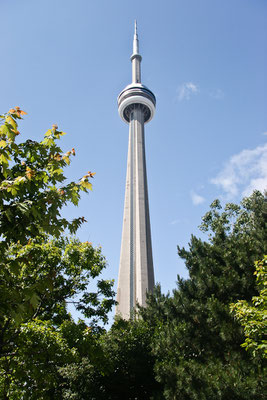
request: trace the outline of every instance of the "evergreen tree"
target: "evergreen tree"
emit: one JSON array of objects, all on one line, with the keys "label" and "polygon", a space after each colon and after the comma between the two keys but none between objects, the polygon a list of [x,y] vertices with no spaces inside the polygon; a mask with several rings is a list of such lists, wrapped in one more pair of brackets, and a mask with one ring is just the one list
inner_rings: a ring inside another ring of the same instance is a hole
[{"label": "evergreen tree", "polygon": [[212,202],[210,211],[204,216],[201,229],[209,234],[209,241],[204,241],[192,235],[188,250],[178,247],[178,255],[184,259],[189,272],[189,279],[184,280],[178,277],[178,288],[174,290],[172,297],[161,295],[157,290],[156,295],[149,295],[148,308],[141,310],[142,319],[154,327],[153,352],[156,357],[155,369],[157,378],[164,386],[165,399],[191,400],[195,399],[220,400],[238,399],[244,400],[264,399],[262,387],[263,381],[262,372],[240,345],[245,341],[243,331],[230,313],[229,304],[238,300],[248,300],[257,293],[253,265],[254,261],[263,257],[266,252],[267,239],[266,222],[266,204],[261,193],[255,192],[252,196],[243,200],[240,206],[228,203],[223,211],[219,201]]}]

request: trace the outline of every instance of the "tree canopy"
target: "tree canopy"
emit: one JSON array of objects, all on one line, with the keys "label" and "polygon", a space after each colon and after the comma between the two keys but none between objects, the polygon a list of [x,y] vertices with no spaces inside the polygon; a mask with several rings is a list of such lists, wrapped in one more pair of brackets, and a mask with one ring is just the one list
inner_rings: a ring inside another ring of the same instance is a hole
[{"label": "tree canopy", "polygon": [[149,296],[147,309],[141,310],[142,317],[154,330],[151,348],[156,359],[155,366],[156,379],[163,384],[165,399],[217,399],[263,399],[263,372],[257,360],[251,359],[241,346],[245,339],[243,330],[230,312],[230,304],[239,300],[248,301],[258,293],[254,272],[254,262],[266,254],[267,237],[266,222],[266,203],[262,194],[256,191],[252,196],[243,200],[240,205],[227,204],[223,210],[218,200],[212,203],[211,209],[203,218],[201,229],[208,234],[208,242],[192,236],[188,249],[178,247],[178,255],[184,259],[189,273],[189,279],[183,279],[178,276],[178,286],[173,292],[172,296],[161,294],[159,287],[154,294]]},{"label": "tree canopy", "polygon": [[253,296],[251,302],[247,302],[246,300],[240,300],[236,303],[231,304],[231,310],[244,329],[246,339],[242,346],[247,350],[252,353],[253,357],[260,359],[266,359],[267,357],[266,323],[267,315],[267,256],[265,255],[263,259],[255,262],[256,270],[254,273],[256,276],[256,281],[259,293],[259,296]]},{"label": "tree canopy", "polygon": [[[0,286],[1,293],[0,306],[0,389],[3,398],[19,399],[24,398],[61,398],[58,368],[77,356],[75,348],[69,346],[68,341],[63,335],[65,323],[75,324],[68,311],[69,302],[90,321],[90,329],[99,330],[99,321],[107,322],[107,314],[114,303],[113,282],[98,278],[106,264],[100,248],[94,248],[90,242],[81,242],[73,235],[85,220],[83,216],[70,221],[62,216],[62,209],[69,203],[78,205],[81,193],[91,190],[94,173],[89,172],[76,182],[67,182],[63,172],[64,168],[70,164],[71,156],[75,155],[75,149],[63,153],[57,142],[65,134],[55,125],[45,133],[44,139],[40,142],[29,140],[17,143],[18,129],[18,121],[25,113],[17,107],[1,117],[0,138]],[[95,292],[89,291],[88,285],[93,279],[97,279]],[[88,328],[83,325],[83,332]]]},{"label": "tree canopy", "polygon": [[[109,332],[103,334],[97,339],[99,360],[94,362],[89,354],[85,354],[81,362],[70,364],[61,369],[65,382],[64,399],[116,399],[123,398],[127,399],[244,400],[264,399],[264,361],[245,351],[243,345],[245,338],[244,330],[232,313],[230,304],[238,300],[249,301],[257,294],[257,286],[260,282],[255,279],[253,262],[261,257],[266,251],[266,204],[261,193],[256,192],[251,196],[243,200],[240,205],[228,204],[223,209],[219,201],[213,202],[210,210],[203,218],[201,229],[208,234],[208,240],[202,240],[192,235],[188,249],[178,247],[178,253],[185,261],[189,274],[189,279],[178,278],[177,286],[171,294],[161,294],[160,284],[156,286],[154,293],[149,295],[147,307],[140,309],[135,320],[125,321],[120,319],[115,322]],[[261,346],[261,330],[253,338],[255,344]],[[262,262],[259,266],[262,275]],[[253,322],[250,327],[257,328]]]},{"label": "tree canopy", "polygon": [[[109,399],[162,400],[245,400],[264,399],[264,363],[266,356],[266,342],[264,336],[266,313],[267,204],[261,192],[255,192],[239,204],[228,203],[223,207],[216,199],[203,218],[200,229],[207,235],[205,240],[192,235],[188,248],[178,247],[178,254],[185,262],[189,276],[186,280],[178,276],[177,286],[172,293],[163,294],[159,284],[147,299],[147,307],[138,309],[136,320],[117,319],[107,333],[100,325],[107,322],[107,314],[114,303],[113,282],[101,279],[100,274],[106,264],[100,248],[94,248],[90,242],[82,242],[74,236],[79,226],[86,221],[82,216],[71,221],[62,216],[62,209],[69,204],[78,205],[81,193],[91,190],[94,173],[89,172],[76,182],[68,182],[63,173],[75,154],[75,149],[63,153],[57,142],[64,134],[55,125],[47,131],[42,142],[29,140],[17,142],[19,120],[25,113],[17,107],[1,117],[0,140],[0,399],[55,399],[78,400],[84,398],[94,400]],[[68,310],[69,302],[81,313],[86,320],[74,321]],[[90,283],[96,279],[95,290],[90,289]]]}]

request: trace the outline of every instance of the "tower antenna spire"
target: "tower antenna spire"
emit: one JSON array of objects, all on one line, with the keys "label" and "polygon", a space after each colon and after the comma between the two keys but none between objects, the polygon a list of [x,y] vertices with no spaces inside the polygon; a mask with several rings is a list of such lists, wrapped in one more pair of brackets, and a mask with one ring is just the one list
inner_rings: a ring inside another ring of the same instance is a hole
[{"label": "tower antenna spire", "polygon": [[132,65],[132,83],[140,83],[141,81],[141,62],[142,58],[140,54],[139,53],[139,43],[137,31],[137,22],[135,19],[135,26],[133,42],[133,53],[131,57]]}]

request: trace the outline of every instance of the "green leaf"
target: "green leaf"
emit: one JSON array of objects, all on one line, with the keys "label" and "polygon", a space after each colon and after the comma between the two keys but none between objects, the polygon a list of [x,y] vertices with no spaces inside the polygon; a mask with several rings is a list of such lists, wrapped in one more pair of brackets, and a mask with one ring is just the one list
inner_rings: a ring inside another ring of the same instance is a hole
[{"label": "green leaf", "polygon": [[41,215],[40,214],[36,208],[37,207],[32,207],[31,210],[32,213],[35,218],[37,218]]},{"label": "green leaf", "polygon": [[1,154],[0,155],[0,163],[7,164],[8,164],[8,161],[5,155],[3,153]]},{"label": "green leaf", "polygon": [[14,119],[10,116],[7,116],[6,118],[6,122],[11,125],[14,130],[16,131],[17,129],[17,124]]},{"label": "green leaf", "polygon": [[69,165],[70,164],[70,160],[68,156],[63,156],[62,159]]},{"label": "green leaf", "polygon": [[0,135],[5,136],[7,136],[9,132],[9,130],[7,126],[8,125],[2,125],[0,128]]},{"label": "green leaf", "polygon": [[1,148],[5,148],[7,146],[7,142],[5,140],[1,140],[0,142],[0,146]]},{"label": "green leaf", "polygon": [[92,190],[92,185],[89,181],[85,180],[80,182],[81,186],[87,189]]},{"label": "green leaf", "polygon": [[59,175],[63,173],[63,169],[59,168],[54,170],[53,169],[53,174],[58,174]]},{"label": "green leaf", "polygon": [[12,217],[13,215],[9,207],[5,212],[5,216],[6,215],[8,220],[11,222],[12,221]]},{"label": "green leaf", "polygon": [[30,299],[30,304],[36,309],[38,305],[40,302],[40,297],[36,294],[38,293],[33,293]]},{"label": "green leaf", "polygon": [[25,182],[26,180],[26,178],[22,176],[18,176],[14,181],[16,184],[21,184]]}]

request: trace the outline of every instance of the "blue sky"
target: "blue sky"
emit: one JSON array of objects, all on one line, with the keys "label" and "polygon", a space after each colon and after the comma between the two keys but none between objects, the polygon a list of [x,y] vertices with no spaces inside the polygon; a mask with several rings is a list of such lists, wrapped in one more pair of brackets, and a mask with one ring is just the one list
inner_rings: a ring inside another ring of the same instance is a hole
[{"label": "blue sky", "polygon": [[29,113],[20,126],[21,138],[40,140],[48,128],[55,123],[68,134],[61,143],[64,150],[75,148],[77,155],[66,173],[69,179],[78,179],[89,170],[96,172],[93,192],[82,198],[79,208],[70,207],[67,212],[68,217],[84,216],[89,222],[77,233],[81,240],[88,240],[101,245],[108,262],[104,277],[117,279],[119,260],[127,155],[128,127],[118,116],[116,100],[118,94],[131,80],[131,66],[130,61],[134,24],[137,18],[142,62],[142,82],[156,94],[157,110],[153,121],[146,125],[146,148],[153,249],[156,280],[161,283],[164,293],[174,288],[177,275],[188,276],[183,263],[177,256],[177,244],[187,246],[192,233],[199,235],[198,225],[214,198],[237,202],[255,188],[262,189],[267,186],[267,129],[266,106],[267,100],[266,69],[267,2],[262,0],[167,0],[163,1],[91,0],[18,0],[8,1],[0,0],[1,80],[0,108],[2,113],[17,105]]}]

